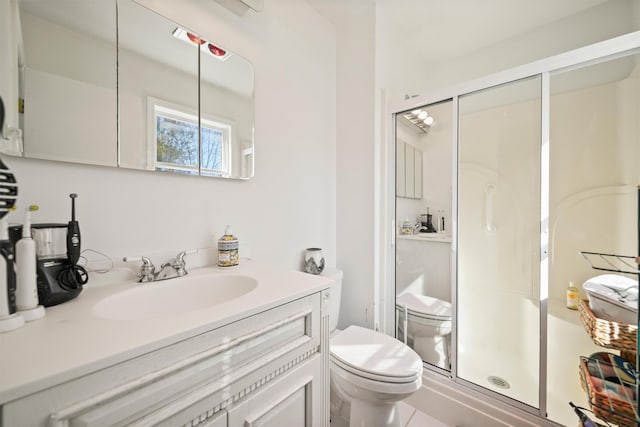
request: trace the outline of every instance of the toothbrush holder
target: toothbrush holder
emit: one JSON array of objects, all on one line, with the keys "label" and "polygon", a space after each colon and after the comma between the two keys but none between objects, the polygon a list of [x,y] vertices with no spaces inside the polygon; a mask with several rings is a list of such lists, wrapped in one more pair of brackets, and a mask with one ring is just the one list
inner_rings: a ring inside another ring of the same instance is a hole
[{"label": "toothbrush holder", "polygon": [[305,250],[304,265],[304,272],[316,275],[319,275],[323,271],[325,264],[323,253],[321,248],[308,248]]}]

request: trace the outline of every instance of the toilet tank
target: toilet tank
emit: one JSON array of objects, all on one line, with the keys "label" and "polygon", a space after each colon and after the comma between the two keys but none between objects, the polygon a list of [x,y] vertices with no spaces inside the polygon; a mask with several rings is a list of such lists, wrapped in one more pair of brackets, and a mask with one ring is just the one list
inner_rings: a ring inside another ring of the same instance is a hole
[{"label": "toilet tank", "polygon": [[331,278],[333,282],[330,287],[329,292],[329,302],[330,324],[330,332],[333,332],[337,327],[340,308],[343,276],[343,272],[336,268],[326,267],[320,275]]}]

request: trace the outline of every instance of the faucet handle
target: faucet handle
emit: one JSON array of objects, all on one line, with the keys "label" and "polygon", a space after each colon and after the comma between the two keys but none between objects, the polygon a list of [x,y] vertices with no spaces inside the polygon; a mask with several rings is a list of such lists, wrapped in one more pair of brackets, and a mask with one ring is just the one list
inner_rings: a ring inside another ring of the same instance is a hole
[{"label": "faucet handle", "polygon": [[144,256],[140,256],[138,257],[124,257],[123,260],[125,262],[142,262],[142,263],[138,277],[138,282],[149,282],[154,280],[155,267],[149,258]]},{"label": "faucet handle", "polygon": [[176,260],[180,262],[184,263],[184,257],[187,255],[196,254],[198,251],[198,249],[194,249],[187,251],[183,251],[179,253],[176,257]]},{"label": "faucet handle", "polygon": [[184,259],[186,255],[194,254],[198,252],[198,249],[192,249],[194,250],[184,251],[180,252],[173,261],[173,266],[176,270],[179,276],[183,276],[187,274],[186,268],[186,263]]}]

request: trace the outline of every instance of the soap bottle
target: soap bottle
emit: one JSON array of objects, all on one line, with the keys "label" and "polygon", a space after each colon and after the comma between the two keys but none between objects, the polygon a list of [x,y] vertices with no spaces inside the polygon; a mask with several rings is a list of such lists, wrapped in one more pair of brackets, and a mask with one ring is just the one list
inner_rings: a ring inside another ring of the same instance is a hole
[{"label": "soap bottle", "polygon": [[410,235],[413,233],[414,225],[406,218],[403,222],[401,226],[401,234],[404,235]]},{"label": "soap bottle", "polygon": [[239,256],[238,255],[239,243],[237,238],[232,233],[230,226],[227,225],[223,236],[218,241],[218,267],[230,267],[238,265]]},{"label": "soap bottle", "polygon": [[577,310],[579,301],[579,289],[575,286],[573,282],[569,282],[569,285],[566,292],[566,307],[573,310]]},{"label": "soap bottle", "polygon": [[27,208],[25,219],[22,229],[22,239],[16,243],[15,248],[17,282],[16,297],[16,304],[18,312],[23,316],[26,321],[30,321],[38,319],[44,316],[45,312],[43,306],[38,304],[37,280],[36,275],[36,245],[31,235],[31,213],[38,210],[38,205],[32,205]]}]

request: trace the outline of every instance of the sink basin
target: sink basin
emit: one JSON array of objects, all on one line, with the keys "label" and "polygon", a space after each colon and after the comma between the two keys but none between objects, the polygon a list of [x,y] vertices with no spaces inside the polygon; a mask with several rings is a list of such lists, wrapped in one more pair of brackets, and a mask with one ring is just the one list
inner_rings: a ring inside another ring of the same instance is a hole
[{"label": "sink basin", "polygon": [[257,285],[257,280],[249,276],[224,274],[220,275],[188,276],[157,282],[132,284],[131,288],[109,296],[105,298],[93,306],[94,313],[101,317],[116,320],[137,320],[177,315],[192,311],[209,308],[235,299],[252,291]]}]

